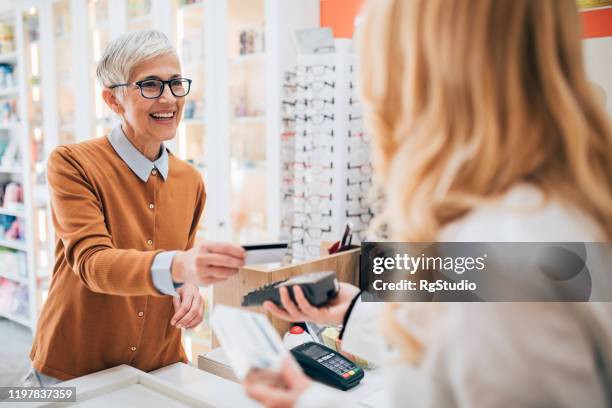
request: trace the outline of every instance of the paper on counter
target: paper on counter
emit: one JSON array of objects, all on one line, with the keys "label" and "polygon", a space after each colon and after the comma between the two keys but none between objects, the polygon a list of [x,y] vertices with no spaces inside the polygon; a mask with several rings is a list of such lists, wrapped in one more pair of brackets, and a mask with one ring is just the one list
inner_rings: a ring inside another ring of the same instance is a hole
[{"label": "paper on counter", "polygon": [[288,354],[278,334],[264,315],[222,305],[217,305],[212,312],[211,325],[237,377],[242,380],[251,368],[259,368],[279,371],[283,360]]}]

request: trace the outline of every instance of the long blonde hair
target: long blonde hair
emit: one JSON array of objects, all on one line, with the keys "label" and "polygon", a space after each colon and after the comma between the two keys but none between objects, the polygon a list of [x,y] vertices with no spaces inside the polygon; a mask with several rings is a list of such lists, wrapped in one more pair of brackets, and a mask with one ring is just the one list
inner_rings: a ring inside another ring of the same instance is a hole
[{"label": "long blonde hair", "polygon": [[605,113],[585,76],[581,47],[581,29],[574,0],[541,1],[521,0],[374,0],[367,3],[359,33],[361,90],[367,126],[375,139],[374,166],[387,198],[382,218],[393,219],[389,235],[396,240],[415,241],[434,241],[443,225],[459,218],[484,201],[494,199],[519,182],[532,182],[543,191],[583,210],[600,226],[608,238],[612,240],[612,131]]},{"label": "long blonde hair", "polygon": [[[442,227],[485,201],[497,198],[519,182],[535,183],[549,198],[553,196],[584,211],[600,226],[608,239],[612,239],[612,129],[585,76],[581,47],[581,29],[574,0],[369,0],[358,33],[360,60],[360,84],[367,126],[374,138],[374,162],[377,178],[387,198],[379,221],[388,221],[389,235],[393,240],[420,242],[435,241]],[[402,350],[405,360],[417,362],[424,346],[394,319],[398,305],[390,305],[382,324],[388,339]]]}]

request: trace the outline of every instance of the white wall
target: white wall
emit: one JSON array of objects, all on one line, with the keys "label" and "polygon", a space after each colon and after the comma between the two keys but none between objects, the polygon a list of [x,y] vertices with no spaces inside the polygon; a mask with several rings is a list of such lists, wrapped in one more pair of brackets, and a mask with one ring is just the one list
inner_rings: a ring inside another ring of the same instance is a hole
[{"label": "white wall", "polygon": [[606,95],[606,111],[612,121],[612,37],[602,37],[598,38],[587,39],[583,41],[583,46],[585,62],[588,77],[593,82],[597,83],[604,91]]}]

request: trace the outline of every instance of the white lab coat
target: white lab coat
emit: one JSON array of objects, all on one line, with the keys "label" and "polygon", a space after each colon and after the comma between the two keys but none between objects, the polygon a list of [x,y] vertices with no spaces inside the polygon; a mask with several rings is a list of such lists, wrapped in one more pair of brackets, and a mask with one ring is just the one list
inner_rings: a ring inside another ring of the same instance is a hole
[{"label": "white lab coat", "polygon": [[[380,363],[387,379],[387,391],[394,407],[605,407],[612,402],[612,303],[460,303],[444,304],[442,312],[435,311],[430,303],[405,303],[396,311],[395,320],[427,345],[419,366],[399,362],[394,352],[387,347],[376,323],[384,306],[376,303],[363,303],[359,301],[355,306],[345,329],[343,347],[346,351]],[[514,188],[497,202],[481,206],[442,231],[439,241],[516,242],[605,241],[604,236],[597,226],[583,214],[556,201],[544,202],[541,193],[532,186],[522,185]],[[315,384],[302,394],[296,405],[300,408],[347,406],[342,402],[343,394]]]}]

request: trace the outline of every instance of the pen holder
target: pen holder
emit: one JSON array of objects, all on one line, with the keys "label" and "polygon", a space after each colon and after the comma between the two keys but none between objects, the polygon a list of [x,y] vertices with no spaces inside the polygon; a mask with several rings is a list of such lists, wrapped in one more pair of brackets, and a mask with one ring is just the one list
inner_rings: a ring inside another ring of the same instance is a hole
[{"label": "pen holder", "polygon": [[[312,260],[289,265],[281,266],[277,263],[257,265],[251,265],[240,268],[238,274],[221,283],[215,284],[213,288],[213,303],[240,308],[242,297],[248,292],[273,282],[308,273],[322,271],[334,271],[339,281],[346,282],[358,285],[360,247],[356,248],[325,256]],[[249,307],[248,309],[255,312],[266,314],[281,337],[290,328],[291,323],[273,317],[262,307]],[[213,336],[213,348],[218,346],[218,340]]]}]

